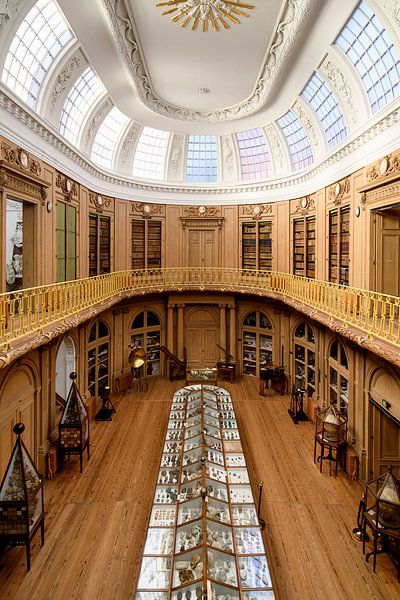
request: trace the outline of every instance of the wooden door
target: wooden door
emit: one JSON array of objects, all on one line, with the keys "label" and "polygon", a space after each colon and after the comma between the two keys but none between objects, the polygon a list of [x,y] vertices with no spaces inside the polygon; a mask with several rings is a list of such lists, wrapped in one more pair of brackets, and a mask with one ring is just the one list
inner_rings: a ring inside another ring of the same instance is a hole
[{"label": "wooden door", "polygon": [[384,213],[376,215],[376,254],[375,277],[375,291],[396,296],[400,296],[400,216],[396,216],[398,211],[391,213]]},{"label": "wooden door", "polygon": [[375,478],[386,472],[389,465],[392,465],[394,474],[398,477],[400,476],[400,426],[387,416],[373,404],[370,404],[370,458],[371,456],[369,479]]},{"label": "wooden door", "polygon": [[185,345],[188,355],[188,366],[194,368],[215,367],[218,359],[217,344],[219,337],[218,313],[211,308],[204,306],[197,306],[189,309],[185,322]]},{"label": "wooden door", "polygon": [[0,419],[0,483],[2,479],[9,460],[16,437],[12,430],[17,420],[16,411],[13,410],[7,414],[4,414]]},{"label": "wooden door", "polygon": [[189,267],[214,267],[216,263],[216,234],[215,230],[189,230]]}]

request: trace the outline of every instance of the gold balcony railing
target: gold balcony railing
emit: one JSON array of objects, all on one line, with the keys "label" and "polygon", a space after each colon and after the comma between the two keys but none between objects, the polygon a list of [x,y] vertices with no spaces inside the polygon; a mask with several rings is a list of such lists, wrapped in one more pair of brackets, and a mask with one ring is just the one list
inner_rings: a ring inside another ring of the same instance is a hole
[{"label": "gold balcony railing", "polygon": [[119,272],[57,284],[52,284],[0,295],[0,345],[3,352],[12,349],[27,334],[40,334],[66,319],[95,307],[100,311],[102,303],[115,304],[125,298],[152,292],[196,290],[207,291],[229,291],[255,294],[274,298],[296,306],[299,310],[312,308],[343,324],[355,327],[367,338],[377,338],[396,345],[400,344],[400,327],[399,322],[400,298],[374,292],[347,287],[323,281],[310,279],[285,273],[232,269],[200,268],[178,268]]}]

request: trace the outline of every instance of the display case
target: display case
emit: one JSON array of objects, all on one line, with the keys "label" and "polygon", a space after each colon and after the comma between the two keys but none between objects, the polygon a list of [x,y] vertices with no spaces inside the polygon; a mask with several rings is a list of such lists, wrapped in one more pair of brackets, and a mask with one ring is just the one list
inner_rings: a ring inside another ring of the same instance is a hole
[{"label": "display case", "polygon": [[[345,471],[346,460],[347,438],[347,430],[348,424],[347,417],[340,413],[333,403],[326,409],[317,414],[316,422],[314,448],[314,463],[316,456],[316,448],[318,443],[321,449],[321,453],[318,459],[320,466],[320,470],[322,470],[322,460],[329,460],[329,471],[331,475],[331,463],[335,462],[335,473],[337,476],[337,468],[339,463]],[[327,449],[327,455],[324,454]]]},{"label": "display case", "polygon": [[199,368],[197,369],[187,369],[186,374],[186,385],[191,385],[199,383],[208,383],[216,385],[217,383],[217,368]]},{"label": "display case", "polygon": [[161,267],[161,234],[162,228],[161,221],[147,220],[132,220],[132,270],[143,269],[152,269]]},{"label": "display case", "polygon": [[330,211],[329,216],[329,281],[345,285],[349,285],[349,270],[350,222],[350,206],[346,206]]},{"label": "display case", "polygon": [[314,216],[298,218],[293,220],[293,273],[296,275],[306,276],[311,278],[315,277],[316,251],[316,220]]},{"label": "display case", "polygon": [[[145,600],[145,594],[152,592],[152,599],[201,600],[206,596],[217,599],[268,598],[272,588],[262,537],[232,402],[226,391],[208,384],[188,385],[183,404],[177,401],[182,397],[178,391],[173,400],[150,520],[135,600]],[[184,441],[170,441],[170,434],[184,433]]]},{"label": "display case", "polygon": [[71,455],[79,455],[80,459],[80,473],[83,469],[83,455],[85,448],[87,451],[87,458],[90,459],[89,417],[85,405],[75,382],[77,374],[73,371],[70,376],[72,381],[71,386],[59,424],[59,441],[58,441],[61,459],[66,457],[70,458]]},{"label": "display case", "polygon": [[272,221],[263,221],[261,222],[250,222],[242,223],[242,233],[241,237],[242,253],[242,269],[249,269],[272,270]]},{"label": "display case", "polygon": [[41,528],[41,543],[44,544],[44,518],[43,485],[42,480],[22,440],[21,436],[25,428],[23,423],[18,423],[12,428],[17,437],[0,489],[0,544],[13,546],[26,545],[27,571],[30,571],[30,552],[31,542],[36,532]]},{"label": "display case", "polygon": [[110,217],[102,216],[95,214],[89,214],[89,277],[104,274],[110,272],[110,224],[111,222]]}]

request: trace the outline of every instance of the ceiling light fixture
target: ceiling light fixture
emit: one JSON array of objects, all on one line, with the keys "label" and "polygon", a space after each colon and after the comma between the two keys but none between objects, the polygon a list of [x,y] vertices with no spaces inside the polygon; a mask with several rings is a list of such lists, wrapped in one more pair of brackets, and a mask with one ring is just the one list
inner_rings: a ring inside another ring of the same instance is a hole
[{"label": "ceiling light fixture", "polygon": [[246,17],[250,16],[244,11],[254,9],[255,5],[234,0],[169,0],[156,3],[156,7],[166,8],[161,15],[175,14],[170,22],[180,23],[181,28],[187,27],[192,22],[192,31],[197,30],[200,24],[203,32],[207,31],[210,25],[216,32],[220,31],[220,24],[225,30],[230,28],[229,22],[236,24],[240,23],[238,16]]}]

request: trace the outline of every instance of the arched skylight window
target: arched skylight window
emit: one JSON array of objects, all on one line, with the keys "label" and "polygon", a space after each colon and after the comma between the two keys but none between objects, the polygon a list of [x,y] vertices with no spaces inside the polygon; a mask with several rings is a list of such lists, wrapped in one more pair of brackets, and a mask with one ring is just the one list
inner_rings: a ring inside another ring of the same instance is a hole
[{"label": "arched skylight window", "polygon": [[344,119],[337,100],[334,94],[320,75],[314,72],[312,76],[303,90],[302,95],[311,105],[317,114],[322,124],[326,137],[329,149],[335,147],[347,134]]},{"label": "arched skylight window", "polygon": [[194,182],[213,182],[217,181],[218,175],[218,162],[216,142],[216,135],[206,135],[190,134],[188,140],[187,160],[186,169],[186,180]]},{"label": "arched skylight window", "polygon": [[311,147],[307,136],[301,124],[293,112],[290,110],[278,120],[276,121],[281,128],[288,145],[291,158],[292,168],[295,172],[306,167],[313,163],[313,156]]},{"label": "arched skylight window", "polygon": [[157,179],[163,179],[167,144],[169,135],[167,131],[155,129],[148,127],[144,127],[141,134],[137,147],[134,159],[133,170],[133,175],[146,178]]},{"label": "arched skylight window", "polygon": [[58,6],[53,0],[39,0],[28,13],[18,29],[12,41],[6,57],[1,80],[20,98],[31,107],[35,107],[36,101],[44,78],[54,60],[61,50],[74,36]]},{"label": "arched skylight window", "polygon": [[73,144],[77,145],[85,118],[96,102],[106,91],[104,86],[92,67],[88,66],[75,83],[70,91],[64,104],[61,116],[59,130],[62,135]]},{"label": "arched skylight window", "polygon": [[108,168],[112,168],[113,159],[116,145],[122,131],[130,120],[127,116],[122,113],[117,107],[113,107],[103,121],[98,130],[92,147],[91,157],[94,162],[100,165]]},{"label": "arched skylight window", "polygon": [[270,169],[270,158],[267,144],[261,128],[258,128],[235,133],[239,149],[241,166],[241,175],[243,180],[259,179],[268,177]]},{"label": "arched skylight window", "polygon": [[400,66],[397,53],[391,39],[378,18],[365,2],[361,2],[339,35],[335,42],[346,54],[358,72],[368,95],[372,112],[375,113],[396,97],[399,93]]}]

